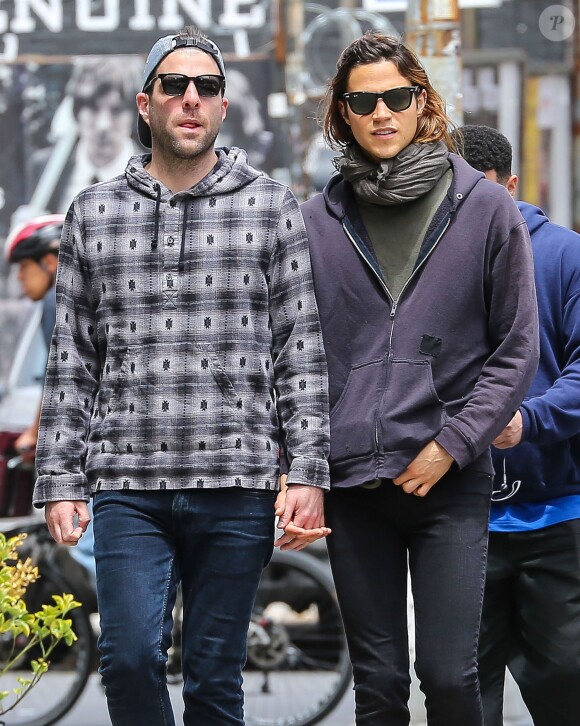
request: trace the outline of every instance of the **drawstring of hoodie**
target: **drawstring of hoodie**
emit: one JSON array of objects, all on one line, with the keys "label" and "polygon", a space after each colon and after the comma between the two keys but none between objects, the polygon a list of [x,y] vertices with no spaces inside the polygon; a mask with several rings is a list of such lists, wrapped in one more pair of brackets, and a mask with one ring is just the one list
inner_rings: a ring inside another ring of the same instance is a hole
[{"label": "drawstring of hoodie", "polygon": [[158,245],[159,228],[160,218],[159,209],[160,211],[161,197],[161,189],[160,184],[156,183],[152,186],[156,192],[156,202],[154,215],[155,223],[155,227],[154,236],[152,240],[151,246],[151,250],[154,251],[157,249]]},{"label": "drawstring of hoodie", "polygon": [[[161,188],[159,184],[155,183],[153,187],[156,193],[156,199],[154,216],[155,222],[155,226],[154,235],[151,244],[151,250],[155,251],[158,246],[160,220]],[[186,204],[184,210],[182,230],[180,253],[178,267],[178,271],[183,271],[185,266],[184,264],[185,252],[185,240],[187,224],[188,206]]]},{"label": "drawstring of hoodie", "polygon": [[187,223],[187,219],[188,207],[187,203],[184,207],[183,222],[182,228],[181,243],[180,253],[178,267],[178,271],[184,271],[185,241]]}]

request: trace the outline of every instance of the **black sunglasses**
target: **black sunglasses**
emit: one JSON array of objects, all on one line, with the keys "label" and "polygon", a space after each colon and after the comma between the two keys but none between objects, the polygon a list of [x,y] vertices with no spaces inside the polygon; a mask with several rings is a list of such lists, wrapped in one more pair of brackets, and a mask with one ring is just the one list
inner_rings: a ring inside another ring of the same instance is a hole
[{"label": "black sunglasses", "polygon": [[224,89],[225,79],[223,75],[207,75],[191,76],[175,73],[161,73],[151,79],[142,90],[147,91],[156,80],[159,79],[164,93],[169,96],[183,96],[192,80],[200,97],[215,97]]},{"label": "black sunglasses", "polygon": [[380,97],[391,111],[396,112],[403,111],[409,108],[414,95],[420,93],[422,89],[420,86],[411,86],[409,87],[400,87],[382,92],[366,92],[364,91],[345,93],[341,97],[346,100],[351,110],[358,115],[367,115],[374,111]]}]

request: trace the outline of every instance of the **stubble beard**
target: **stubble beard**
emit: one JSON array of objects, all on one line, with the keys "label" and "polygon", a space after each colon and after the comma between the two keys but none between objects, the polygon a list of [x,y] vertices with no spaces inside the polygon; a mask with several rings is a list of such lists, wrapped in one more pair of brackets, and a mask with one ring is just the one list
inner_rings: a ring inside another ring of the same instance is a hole
[{"label": "stubble beard", "polygon": [[215,141],[219,132],[219,126],[215,128],[206,129],[204,136],[196,140],[190,142],[181,140],[164,130],[159,130],[155,135],[155,140],[156,148],[164,155],[180,161],[191,161],[204,155],[209,151],[213,150]]}]

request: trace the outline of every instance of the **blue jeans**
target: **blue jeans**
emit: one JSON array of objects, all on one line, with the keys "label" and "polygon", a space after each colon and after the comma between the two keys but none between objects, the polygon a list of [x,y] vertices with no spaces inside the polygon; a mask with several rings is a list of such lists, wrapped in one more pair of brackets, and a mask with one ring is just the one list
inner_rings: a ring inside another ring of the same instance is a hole
[{"label": "blue jeans", "polygon": [[424,693],[428,726],[483,726],[483,717],[477,670],[477,645],[484,586],[491,486],[491,476],[460,471],[446,475],[423,498],[408,494],[387,479],[377,489],[332,489],[325,501],[326,521],[333,531],[328,540],[329,554],[347,637],[354,676],[357,726],[408,726],[410,685],[407,619],[407,578],[410,571],[415,611],[416,672]]},{"label": "blue jeans", "polygon": [[184,726],[243,726],[242,670],[246,656],[247,631],[261,572],[271,555],[274,535],[274,492],[226,488],[220,489],[143,492],[131,491],[101,491],[94,498],[94,524],[98,598],[101,623],[100,649],[102,674],[112,726],[174,726],[175,722],[167,689],[166,674],[167,652],[171,644],[172,613],[179,581],[183,592],[183,638],[182,649],[184,684]]}]

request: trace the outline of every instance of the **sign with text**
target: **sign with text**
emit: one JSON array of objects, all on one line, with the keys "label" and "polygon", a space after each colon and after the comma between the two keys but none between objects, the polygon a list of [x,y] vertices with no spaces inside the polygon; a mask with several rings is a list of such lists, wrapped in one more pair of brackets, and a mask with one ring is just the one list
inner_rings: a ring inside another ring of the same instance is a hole
[{"label": "sign with text", "polygon": [[0,0],[0,56],[3,61],[10,61],[26,55],[101,54],[109,52],[128,54],[145,52],[158,37],[177,31],[186,25],[194,25],[219,41],[224,53],[234,53],[239,56],[254,52],[264,51],[272,36],[271,21],[272,2],[267,0]]}]

